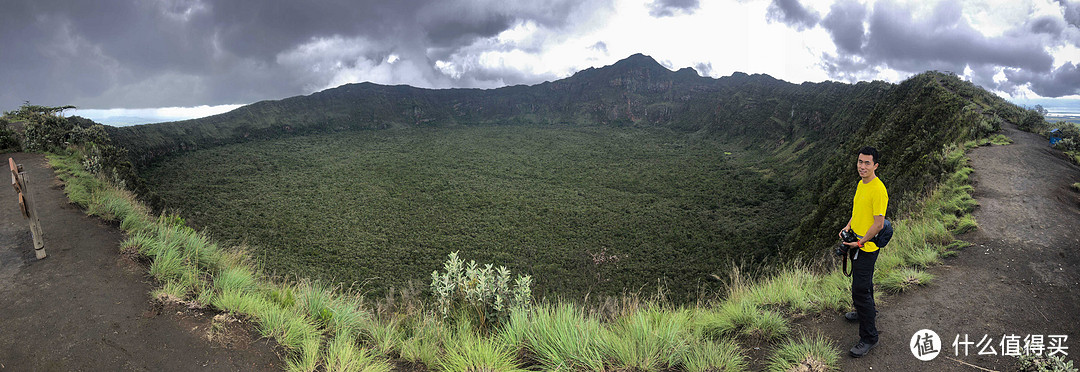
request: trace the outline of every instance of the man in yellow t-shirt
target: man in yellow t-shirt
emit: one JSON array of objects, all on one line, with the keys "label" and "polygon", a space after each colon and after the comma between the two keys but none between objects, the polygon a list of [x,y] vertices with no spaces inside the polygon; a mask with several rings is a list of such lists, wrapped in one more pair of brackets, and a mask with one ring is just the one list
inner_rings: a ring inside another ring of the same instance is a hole
[{"label": "man in yellow t-shirt", "polygon": [[851,217],[845,228],[863,237],[857,242],[843,243],[856,250],[852,262],[852,297],[855,310],[844,315],[847,320],[859,322],[859,341],[850,351],[850,355],[857,358],[864,355],[878,343],[878,333],[875,324],[876,312],[873,294],[873,274],[879,248],[871,241],[884,226],[884,217],[888,203],[888,196],[886,188],[875,172],[878,167],[879,154],[874,147],[863,147],[858,154],[857,170],[861,179],[858,184],[853,202]]}]

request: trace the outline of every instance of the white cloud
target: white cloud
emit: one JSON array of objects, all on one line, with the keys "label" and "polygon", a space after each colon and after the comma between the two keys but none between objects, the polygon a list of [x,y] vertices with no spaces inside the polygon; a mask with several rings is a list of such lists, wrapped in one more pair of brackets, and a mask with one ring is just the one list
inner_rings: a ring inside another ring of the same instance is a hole
[{"label": "white cloud", "polygon": [[[606,66],[635,53],[648,54],[669,68],[696,67],[716,78],[736,72],[763,73],[794,83],[823,81],[829,79],[902,81],[920,68],[938,68],[929,57],[913,57],[910,66],[883,64],[858,54],[841,53],[823,24],[796,29],[781,22],[768,22],[770,0],[700,1],[695,6],[661,17],[654,17],[656,0],[612,0],[614,4],[575,9],[558,22],[542,17],[519,17],[495,35],[466,40],[452,48],[423,42],[421,34],[389,38],[368,34],[343,35],[335,33],[309,38],[273,55],[261,65],[237,68],[229,76],[255,71],[245,82],[258,81],[262,73],[287,81],[309,93],[343,84],[368,81],[381,84],[404,84],[427,88],[471,87],[491,88],[512,84],[530,84],[567,77],[584,68]],[[852,0],[870,11],[877,5],[892,4],[886,8],[909,10],[915,25],[935,25],[935,17],[962,17],[960,22],[984,38],[996,40],[1005,38],[1034,17],[1062,17],[1062,7],[1053,0]],[[136,106],[145,105],[146,97],[166,96],[167,90],[177,90],[211,98],[215,80],[188,70],[176,70],[138,78],[135,82],[113,87],[106,96],[117,97]],[[965,78],[1000,84],[1006,77],[999,66],[967,64],[963,71]],[[1047,46],[1055,70],[1068,62],[1078,63],[1079,45],[1064,43]],[[207,12],[199,0],[170,0],[168,13],[183,18]],[[836,0],[799,0],[804,8],[825,18]],[[856,66],[847,75],[830,73],[825,66],[837,62]],[[211,50],[219,60],[228,60],[215,32]],[[102,70],[117,71],[117,61],[102,60]],[[1017,95],[1034,94],[1029,87],[1020,86]],[[1080,29],[1072,28],[1064,30],[1080,39]],[[253,88],[273,98],[283,98],[259,88]],[[500,1],[471,6],[497,7]],[[1032,43],[1039,41],[1053,36],[1033,36]],[[438,7],[427,10],[434,12],[446,10]],[[825,61],[823,56],[839,59]],[[176,103],[198,104],[205,101]]]},{"label": "white cloud", "polygon": [[211,106],[207,105],[191,107],[173,107],[130,109],[121,108],[105,109],[77,109],[65,112],[71,116],[82,116],[99,123],[117,126],[164,122],[199,118],[228,112],[242,106],[238,104],[220,105]]}]

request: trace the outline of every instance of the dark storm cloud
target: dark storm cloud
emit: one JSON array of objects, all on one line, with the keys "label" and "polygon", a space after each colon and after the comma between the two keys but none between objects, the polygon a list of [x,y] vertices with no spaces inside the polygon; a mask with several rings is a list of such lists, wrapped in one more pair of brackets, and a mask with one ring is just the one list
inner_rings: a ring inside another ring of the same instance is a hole
[{"label": "dark storm cloud", "polygon": [[[871,11],[853,0],[840,0],[832,5],[829,13],[821,23],[837,46],[837,55],[827,54],[823,57],[824,68],[834,78],[853,80],[873,75],[885,68],[911,73],[933,70],[951,71],[960,74],[969,73],[968,77],[987,88],[1011,91],[1026,86],[1039,95],[1053,97],[1080,93],[1080,86],[1076,80],[1076,68],[1071,63],[1054,69],[1055,60],[1048,50],[1079,38],[1075,26],[1067,25],[1063,17],[1036,17],[999,36],[987,36],[974,29],[964,18],[960,3],[946,0],[936,5],[928,17],[915,18],[910,10],[888,0],[877,2]],[[1007,80],[1001,83],[993,78],[1003,71]]]},{"label": "dark storm cloud", "polygon": [[817,24],[820,19],[820,15],[815,11],[807,9],[797,0],[772,0],[768,8],[767,18],[771,21],[778,21],[800,30],[812,28]]},{"label": "dark storm cloud", "polygon": [[859,53],[865,40],[865,31],[864,22],[867,13],[864,6],[854,0],[841,0],[832,5],[828,14],[821,23],[824,28],[828,31],[833,41],[840,50],[846,53]]},{"label": "dark storm cloud", "polygon": [[[131,1],[58,1],[23,0],[6,4],[0,18],[0,108],[9,109],[27,99],[40,104],[72,104],[85,108],[187,106],[210,104],[244,103],[308,93],[333,82],[336,75],[351,74],[364,81],[367,74],[376,74],[386,81],[433,87],[494,85],[498,81],[530,81],[519,73],[502,68],[473,67],[456,76],[448,76],[436,68],[435,61],[450,58],[474,43],[526,22],[544,31],[572,27],[568,20],[577,14],[608,6],[609,0],[490,1],[428,0],[369,1],[334,0],[306,2],[281,0],[248,2],[187,0]],[[392,54],[398,59],[394,64],[388,59]]]},{"label": "dark storm cloud", "polygon": [[1028,29],[1032,32],[1054,35],[1058,35],[1065,30],[1066,24],[1064,20],[1062,19],[1050,16],[1043,16],[1030,20],[1028,23]]},{"label": "dark storm cloud", "polygon": [[673,16],[677,14],[691,14],[699,8],[699,0],[655,0],[649,5],[650,9],[650,15],[654,17],[666,17]]},{"label": "dark storm cloud", "polygon": [[711,62],[703,62],[695,64],[694,68],[700,76],[711,76],[713,69]]},{"label": "dark storm cloud", "polygon": [[607,44],[602,41],[598,41],[589,48],[605,54],[608,53]]},{"label": "dark storm cloud", "polygon": [[1068,62],[1049,73],[1034,73],[1030,71],[1018,69],[1006,69],[1005,74],[1008,80],[1007,84],[1025,83],[1029,83],[1032,90],[1038,94],[1045,97],[1057,97],[1068,95],[1080,94],[1080,66],[1075,65],[1071,62]]},{"label": "dark storm cloud", "polygon": [[1056,0],[1063,9],[1064,13],[1064,19],[1071,25],[1076,27],[1080,27],[1080,3],[1064,0]]}]

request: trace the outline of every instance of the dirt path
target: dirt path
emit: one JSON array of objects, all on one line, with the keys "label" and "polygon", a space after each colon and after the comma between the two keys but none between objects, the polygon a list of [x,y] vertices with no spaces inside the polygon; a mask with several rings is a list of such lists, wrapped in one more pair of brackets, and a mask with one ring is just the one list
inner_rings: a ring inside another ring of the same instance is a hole
[{"label": "dirt path", "polygon": [[[980,228],[960,238],[975,244],[929,271],[936,276],[931,285],[909,293],[887,297],[878,307],[879,345],[864,358],[856,359],[847,356],[846,351],[857,341],[858,325],[841,321],[840,314],[827,314],[809,321],[810,328],[824,333],[845,351],[840,363],[844,371],[893,370],[977,371],[955,360],[997,371],[1015,370],[1017,358],[1002,356],[1002,335],[1045,335],[1067,335],[1068,360],[1077,360],[1080,353],[1080,196],[1069,188],[1072,183],[1080,181],[1080,168],[1057,156],[1042,137],[1006,125],[1005,134],[1016,141],[1012,145],[977,148],[969,153],[974,169],[975,197],[981,205],[974,213]],[[909,348],[912,336],[921,329],[934,330],[943,341],[941,353],[935,359],[925,362],[918,360]],[[997,355],[978,355],[981,349],[977,344],[985,334]],[[965,334],[972,343],[966,357],[962,345],[957,349],[952,346],[958,335],[962,341]]]},{"label": "dirt path", "polygon": [[142,266],[118,254],[118,247],[123,235],[118,229],[86,215],[68,201],[42,156],[35,154],[3,154],[3,160],[10,156],[23,165],[29,175],[44,233],[47,259],[35,260],[28,224],[19,214],[15,193],[9,189],[0,190],[0,371],[105,371],[280,370],[279,359],[270,346],[242,325],[218,322],[219,326],[212,327],[210,315],[175,305],[162,305],[150,299],[151,285]]}]

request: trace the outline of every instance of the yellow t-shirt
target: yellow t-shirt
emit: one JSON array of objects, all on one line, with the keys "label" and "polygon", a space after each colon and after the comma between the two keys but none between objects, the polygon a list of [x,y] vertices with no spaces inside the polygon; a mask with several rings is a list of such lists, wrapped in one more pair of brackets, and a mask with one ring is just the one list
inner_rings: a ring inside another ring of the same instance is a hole
[{"label": "yellow t-shirt", "polygon": [[[880,179],[876,177],[868,183],[864,183],[859,179],[853,203],[851,218],[851,227],[854,232],[861,236],[865,236],[867,232],[874,222],[874,216],[879,215],[884,216],[886,212],[888,201],[888,196],[886,188]],[[879,248],[872,242],[867,242],[861,249],[867,252],[871,252],[875,251]]]}]

